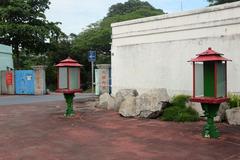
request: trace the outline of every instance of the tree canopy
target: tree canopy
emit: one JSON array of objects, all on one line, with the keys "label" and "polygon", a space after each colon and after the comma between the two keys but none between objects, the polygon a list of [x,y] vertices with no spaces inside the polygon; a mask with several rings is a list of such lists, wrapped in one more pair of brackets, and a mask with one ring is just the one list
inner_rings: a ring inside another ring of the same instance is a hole
[{"label": "tree canopy", "polygon": [[48,41],[55,39],[62,33],[60,29],[57,25],[58,23],[49,22],[46,18],[44,13],[46,9],[48,9],[50,4],[49,0],[8,0],[0,5],[0,43],[14,46],[13,47],[13,52],[17,59],[17,67],[19,67],[19,59],[20,49],[21,51],[25,50],[25,53],[40,54],[46,52],[49,47]]},{"label": "tree canopy", "polygon": [[221,4],[235,2],[240,0],[209,0],[207,1],[211,4],[209,5],[217,5]]},{"label": "tree canopy", "polygon": [[114,5],[112,5],[109,9],[109,11],[107,15],[109,17],[117,15],[122,15],[133,12],[139,9],[146,9],[153,10],[157,10],[161,12],[163,11],[161,10],[155,9],[154,7],[147,2],[143,2],[138,0],[130,0],[124,3],[118,3]]}]

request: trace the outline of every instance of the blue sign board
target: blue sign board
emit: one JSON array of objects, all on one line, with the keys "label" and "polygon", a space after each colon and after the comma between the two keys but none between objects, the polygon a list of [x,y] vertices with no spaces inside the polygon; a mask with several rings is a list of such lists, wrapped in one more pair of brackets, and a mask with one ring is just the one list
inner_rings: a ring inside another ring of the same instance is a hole
[{"label": "blue sign board", "polygon": [[88,61],[91,62],[95,62],[96,60],[96,51],[89,51],[88,54]]}]

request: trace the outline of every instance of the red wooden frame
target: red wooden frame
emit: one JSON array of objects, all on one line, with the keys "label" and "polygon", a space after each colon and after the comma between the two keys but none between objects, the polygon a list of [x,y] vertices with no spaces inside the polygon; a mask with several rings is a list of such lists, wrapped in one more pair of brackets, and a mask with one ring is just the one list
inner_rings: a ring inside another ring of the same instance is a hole
[{"label": "red wooden frame", "polygon": [[195,62],[193,62],[193,97],[195,97],[195,79],[196,81],[195,76]]},{"label": "red wooden frame", "polygon": [[225,97],[227,97],[227,61],[225,61]]},{"label": "red wooden frame", "polygon": [[77,93],[78,91],[78,93],[82,92],[82,89],[76,89],[72,90],[64,89],[57,89],[56,92],[63,93],[69,93],[67,94],[72,93]]},{"label": "red wooden frame", "polygon": [[80,76],[81,73],[79,68],[79,78],[78,82],[79,84],[79,88],[81,88],[81,79],[80,81],[81,75]]},{"label": "red wooden frame", "polygon": [[189,100],[192,102],[206,103],[215,104],[219,104],[223,102],[225,102],[229,100],[229,98],[223,97],[218,98],[212,97],[193,97]]},{"label": "red wooden frame", "polygon": [[[227,94],[227,61],[231,61],[232,60],[222,57],[223,54],[219,53],[215,51],[210,48],[207,48],[209,49],[205,51],[200,54],[197,54],[197,58],[191,59],[190,62],[193,62],[193,96],[191,99],[192,102],[209,103],[218,104],[223,102],[228,101]],[[196,89],[196,84],[195,79],[196,81],[195,64],[196,66],[195,62],[204,62],[206,61],[213,61],[214,63],[214,97],[196,97],[195,93]],[[226,96],[217,98],[217,89],[218,91],[217,84],[217,77],[218,73],[217,64],[219,62],[225,62],[225,95]]]}]

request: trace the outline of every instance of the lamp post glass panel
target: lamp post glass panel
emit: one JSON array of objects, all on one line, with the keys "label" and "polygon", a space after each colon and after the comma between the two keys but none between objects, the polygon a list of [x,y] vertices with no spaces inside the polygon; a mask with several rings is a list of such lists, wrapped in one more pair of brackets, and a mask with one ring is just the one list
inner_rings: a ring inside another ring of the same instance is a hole
[{"label": "lamp post glass panel", "polygon": [[221,56],[224,55],[215,51],[210,48],[209,49],[197,55],[197,57],[189,61],[193,63],[193,95],[191,99],[192,102],[197,102],[201,103],[204,113],[207,118],[207,123],[204,127],[203,132],[203,136],[209,138],[216,138],[220,136],[219,132],[216,127],[214,123],[214,119],[221,103],[228,100],[227,95],[227,61],[232,61],[228,59]]},{"label": "lamp post glass panel", "polygon": [[80,83],[80,68],[82,65],[77,62],[69,57],[67,59],[63,60],[58,64],[55,66],[58,67],[58,84],[56,92],[58,92],[63,93],[67,104],[67,108],[66,111],[65,116],[70,116],[74,115],[73,104],[74,93],[79,92],[81,92]]}]

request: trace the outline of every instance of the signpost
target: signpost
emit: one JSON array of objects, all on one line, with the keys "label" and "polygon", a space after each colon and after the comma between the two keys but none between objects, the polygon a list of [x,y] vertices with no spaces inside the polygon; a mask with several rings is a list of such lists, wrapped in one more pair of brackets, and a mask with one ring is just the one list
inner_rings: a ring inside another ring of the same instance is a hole
[{"label": "signpost", "polygon": [[94,51],[90,50],[88,53],[88,61],[91,62],[91,66],[92,80],[92,93],[94,93],[94,63],[96,60],[96,51]]}]

